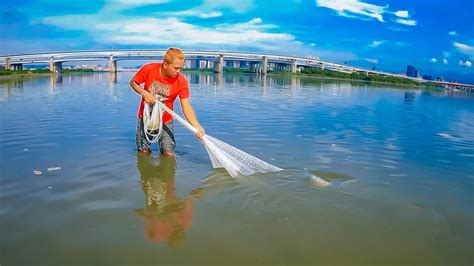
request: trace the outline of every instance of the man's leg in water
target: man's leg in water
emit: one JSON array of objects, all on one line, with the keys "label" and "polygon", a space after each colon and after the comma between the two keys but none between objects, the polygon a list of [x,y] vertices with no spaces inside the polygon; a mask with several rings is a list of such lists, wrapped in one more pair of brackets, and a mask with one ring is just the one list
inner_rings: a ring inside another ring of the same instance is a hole
[{"label": "man's leg in water", "polygon": [[174,156],[174,152],[176,145],[174,136],[173,131],[173,121],[170,121],[170,122],[163,124],[163,130],[159,140],[160,152],[165,155],[168,156]]},{"label": "man's leg in water", "polygon": [[144,127],[142,119],[138,118],[136,133],[136,141],[137,149],[139,153],[147,154],[151,153],[151,143],[146,139],[145,134],[143,128]]}]

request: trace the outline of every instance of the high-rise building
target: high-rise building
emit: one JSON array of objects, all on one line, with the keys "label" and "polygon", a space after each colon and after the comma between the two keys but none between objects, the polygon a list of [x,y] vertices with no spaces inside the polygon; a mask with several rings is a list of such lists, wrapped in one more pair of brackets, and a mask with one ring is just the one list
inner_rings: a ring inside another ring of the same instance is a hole
[{"label": "high-rise building", "polygon": [[411,65],[408,65],[407,67],[406,76],[411,77],[418,77],[418,73],[419,74],[415,67]]}]

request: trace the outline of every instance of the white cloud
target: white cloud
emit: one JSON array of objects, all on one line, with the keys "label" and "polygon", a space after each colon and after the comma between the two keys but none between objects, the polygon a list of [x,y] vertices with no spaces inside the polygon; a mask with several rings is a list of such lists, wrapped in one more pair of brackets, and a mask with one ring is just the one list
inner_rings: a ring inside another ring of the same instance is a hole
[{"label": "white cloud", "polygon": [[464,62],[461,60],[459,60],[459,65],[461,66],[472,67],[472,62],[471,62],[467,60]]},{"label": "white cloud", "polygon": [[[264,24],[261,18],[256,18],[246,22],[231,24],[220,24],[208,27],[201,26],[184,22],[177,18],[140,18],[104,19],[99,15],[90,15],[86,18],[81,15],[67,15],[69,16],[49,17],[44,19],[43,23],[70,30],[83,30],[95,37],[97,42],[107,44],[132,45],[161,45],[165,46],[169,45],[192,46],[211,46],[218,47],[222,46],[235,47],[242,47],[244,44],[246,48],[270,49],[274,50],[283,43],[288,43],[293,44],[298,43],[292,35],[284,33],[279,33],[267,32],[267,29],[275,29],[279,27],[271,24]],[[82,23],[77,23],[77,21],[82,21]]]},{"label": "white cloud", "polygon": [[448,33],[449,35],[456,36],[457,34],[457,32],[455,31],[449,31]]},{"label": "white cloud", "polygon": [[352,17],[356,16],[361,17],[367,17],[376,19],[381,22],[384,22],[382,14],[385,13],[386,6],[379,6],[371,4],[364,3],[357,0],[341,0],[337,1],[329,0],[316,0],[316,4],[321,7],[324,7],[335,10],[339,15],[347,17]]},{"label": "white cloud", "polygon": [[101,13],[107,13],[116,11],[125,10],[138,7],[150,5],[154,5],[166,3],[170,2],[172,0],[106,0],[102,10],[101,9]]},{"label": "white cloud", "polygon": [[213,11],[205,12],[202,10],[195,8],[196,9],[191,9],[182,11],[172,12],[160,12],[155,15],[162,17],[164,16],[167,17],[197,17],[205,19],[210,18],[220,17],[223,15],[222,12],[218,11]]},{"label": "white cloud", "polygon": [[410,19],[403,19],[399,18],[395,20],[396,23],[397,21],[397,23],[409,26],[415,26],[417,25],[417,21]]},{"label": "white cloud", "polygon": [[381,22],[385,22],[384,15],[394,16],[397,19],[390,19],[397,23],[409,26],[415,26],[417,23],[417,21],[409,18],[409,12],[405,10],[400,10],[393,12],[388,9],[388,5],[382,6],[367,3],[357,0],[316,0],[316,6],[323,7],[331,9],[337,12],[338,15],[350,18],[355,18],[368,20],[375,19]]},{"label": "white cloud", "polygon": [[377,59],[365,58],[364,60],[370,63],[377,64],[379,63],[379,60]]},{"label": "white cloud", "polygon": [[437,61],[437,59],[435,58],[431,58],[430,61],[432,63],[436,63]]},{"label": "white cloud", "polygon": [[[221,24],[208,24],[204,27],[198,23],[191,23],[179,16],[170,16],[171,13],[155,13],[152,17],[134,16],[124,16],[122,10],[111,8],[104,9],[95,14],[55,16],[38,19],[39,22],[65,30],[77,30],[85,32],[91,37],[90,41],[103,46],[111,47],[116,45],[133,47],[138,46],[150,46],[158,48],[170,46],[177,46],[186,49],[206,49],[256,51],[302,55],[310,54],[325,59],[329,59],[336,62],[351,61],[356,61],[360,59],[355,53],[343,51],[335,51],[322,49],[311,43],[306,45],[299,41],[292,35],[281,31],[277,25],[265,23],[260,17],[241,22]],[[251,8],[252,1],[244,1],[241,7],[233,1],[210,0],[199,6],[179,12],[184,16],[186,15],[205,18],[223,15],[223,9],[230,9],[234,12],[239,12],[246,9]],[[201,15],[197,12],[207,4],[209,8]],[[116,2],[112,0],[106,4],[112,5]],[[139,1],[143,4],[151,2],[150,1]]]},{"label": "white cloud", "polygon": [[443,59],[443,64],[448,64],[448,60],[447,59]]},{"label": "white cloud", "polygon": [[162,16],[171,17],[197,17],[205,19],[219,17],[223,16],[223,10],[229,10],[236,13],[243,13],[247,11],[253,7],[253,3],[252,0],[231,1],[225,0],[207,0],[200,5],[190,9],[181,11],[167,12],[160,12],[156,13],[157,16],[164,17]]},{"label": "white cloud", "polygon": [[470,58],[468,59],[474,60],[474,46],[471,46],[466,44],[455,42],[453,42],[453,46],[457,49],[457,51],[463,54],[468,56]]},{"label": "white cloud", "polygon": [[408,18],[409,16],[409,15],[408,11],[400,10],[398,12],[397,10],[394,14],[398,17],[404,18]]},{"label": "white cloud", "polygon": [[213,12],[206,13],[202,13],[198,15],[201,18],[211,18],[218,17],[222,16],[222,13],[217,11],[211,11]]},{"label": "white cloud", "polygon": [[368,46],[373,47],[377,47],[384,43],[386,41],[381,40],[379,41],[374,41]]}]

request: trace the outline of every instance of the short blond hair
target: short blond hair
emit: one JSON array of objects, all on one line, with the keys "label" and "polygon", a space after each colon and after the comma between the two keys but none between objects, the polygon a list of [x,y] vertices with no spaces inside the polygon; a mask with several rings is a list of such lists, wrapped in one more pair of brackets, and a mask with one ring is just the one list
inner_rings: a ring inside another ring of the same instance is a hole
[{"label": "short blond hair", "polygon": [[168,49],[164,56],[163,61],[169,63],[167,64],[171,64],[172,63],[174,58],[184,59],[185,57],[182,51],[178,48],[173,48],[173,47]]}]

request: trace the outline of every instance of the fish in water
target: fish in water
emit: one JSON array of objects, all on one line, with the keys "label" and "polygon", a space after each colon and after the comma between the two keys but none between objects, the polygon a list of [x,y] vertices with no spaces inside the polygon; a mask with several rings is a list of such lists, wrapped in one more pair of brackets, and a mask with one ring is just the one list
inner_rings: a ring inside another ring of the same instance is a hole
[{"label": "fish in water", "polygon": [[312,182],[318,187],[328,187],[334,185],[341,185],[344,183],[355,180],[353,177],[344,174],[332,172],[316,171],[311,171],[310,173]]},{"label": "fish in water", "polygon": [[449,139],[454,138],[452,136],[447,133],[438,133],[438,135],[444,138],[451,138]]},{"label": "fish in water", "polygon": [[311,176],[312,180],[313,183],[318,187],[327,187],[331,185],[331,183],[325,180],[318,176],[312,174]]}]

